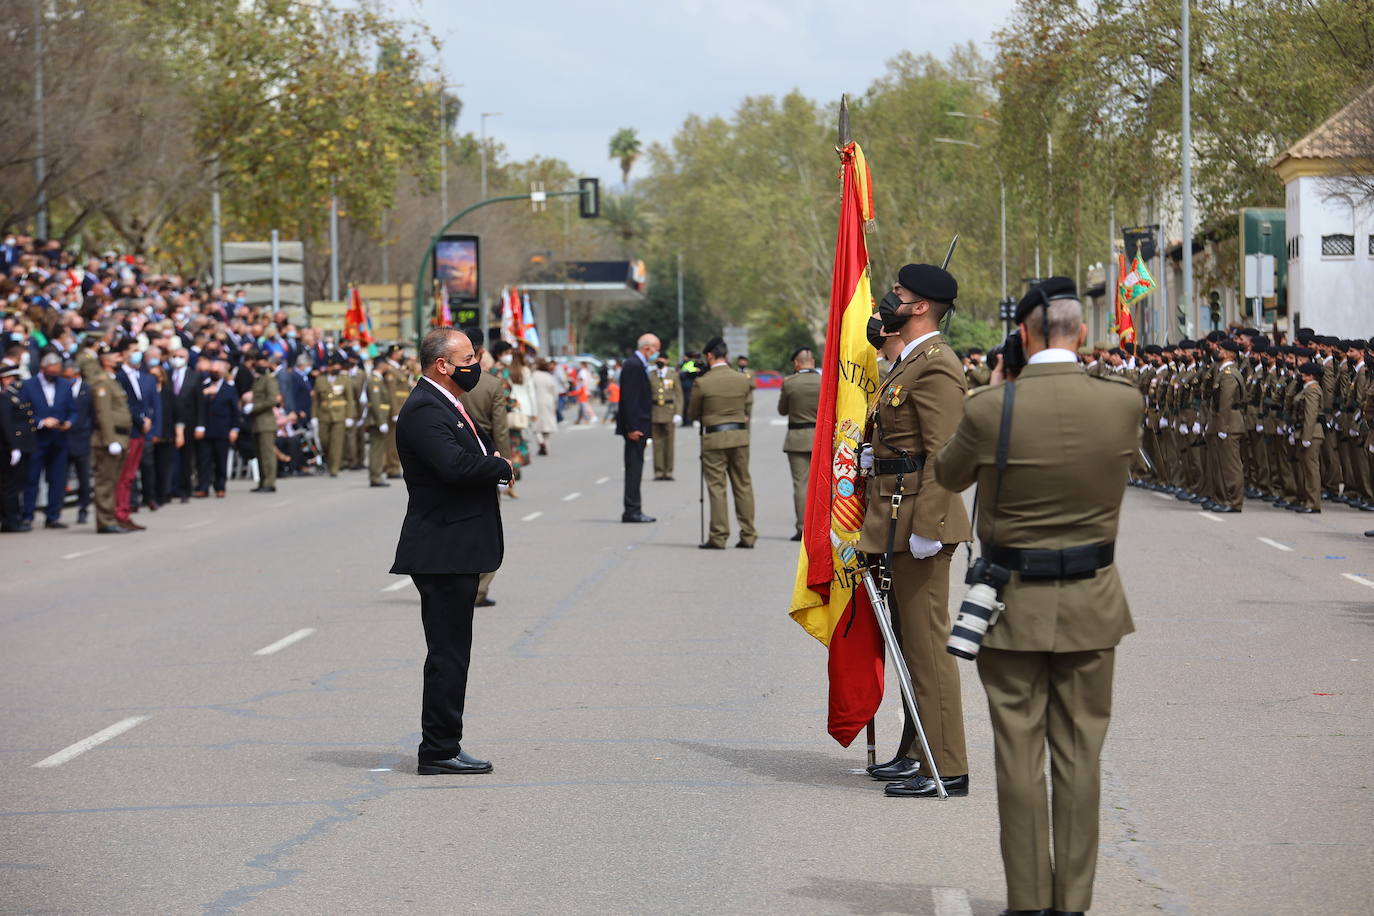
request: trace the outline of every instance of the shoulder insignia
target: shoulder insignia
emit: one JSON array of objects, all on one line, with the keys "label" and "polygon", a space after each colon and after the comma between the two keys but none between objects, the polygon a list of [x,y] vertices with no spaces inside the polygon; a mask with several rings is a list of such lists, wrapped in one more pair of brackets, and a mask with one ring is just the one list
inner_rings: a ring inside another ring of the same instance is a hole
[{"label": "shoulder insignia", "polygon": [[96,390],[96,396],[100,397],[104,397],[107,393],[103,387]]},{"label": "shoulder insignia", "polygon": [[938,355],[940,351],[939,344],[933,344],[927,351],[927,355],[932,357]]}]

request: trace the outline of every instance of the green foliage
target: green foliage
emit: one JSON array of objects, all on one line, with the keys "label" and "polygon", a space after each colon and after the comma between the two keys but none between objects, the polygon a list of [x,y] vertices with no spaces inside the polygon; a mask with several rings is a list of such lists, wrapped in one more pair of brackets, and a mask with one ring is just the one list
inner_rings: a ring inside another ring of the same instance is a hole
[{"label": "green foliage", "polygon": [[611,159],[618,161],[622,171],[623,184],[628,187],[629,173],[641,154],[642,144],[634,128],[621,128],[612,137],[609,143],[609,155]]},{"label": "green foliage", "polygon": [[952,346],[961,353],[974,346],[986,350],[1001,343],[1004,338],[1003,325],[965,315],[961,309],[957,309],[951,318],[949,331],[947,338]]},{"label": "green foliage", "polygon": [[[649,265],[649,275],[652,280],[643,300],[636,305],[616,308],[600,313],[588,327],[584,338],[586,346],[591,352],[604,355],[621,356],[634,349],[637,338],[644,333],[654,333],[660,338],[666,350],[676,350],[678,320],[675,265],[663,260]],[[721,323],[706,306],[703,286],[700,276],[684,270],[683,281],[684,324],[688,349],[700,349],[707,339],[721,332]]]},{"label": "green foliage", "polygon": [[[758,370],[772,369],[786,374],[792,372],[791,355],[799,346],[811,347],[819,359],[821,355],[809,326],[800,320],[794,319],[777,325],[751,329],[748,355],[751,368]],[[739,354],[731,354],[732,359]]]}]

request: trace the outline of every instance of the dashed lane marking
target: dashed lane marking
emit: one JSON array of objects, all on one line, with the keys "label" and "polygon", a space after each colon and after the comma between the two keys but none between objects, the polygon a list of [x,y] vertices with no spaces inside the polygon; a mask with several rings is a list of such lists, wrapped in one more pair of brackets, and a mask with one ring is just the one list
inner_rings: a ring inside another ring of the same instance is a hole
[{"label": "dashed lane marking", "polygon": [[184,530],[188,530],[195,529],[207,526],[213,523],[214,519],[206,519],[201,521],[196,522],[183,526]]},{"label": "dashed lane marking", "polygon": [[966,889],[947,887],[934,887],[931,889],[934,905],[935,916],[972,916],[972,911]]},{"label": "dashed lane marking", "polygon": [[401,590],[412,584],[412,580],[406,578],[393,583],[380,590],[387,593]]},{"label": "dashed lane marking", "polygon": [[561,500],[565,502],[575,500],[581,496],[580,492],[575,491],[564,496]]},{"label": "dashed lane marking", "polygon": [[302,628],[273,643],[254,652],[253,655],[262,656],[273,654],[307,637],[317,631],[313,628]]},{"label": "dashed lane marking", "polygon": [[62,559],[67,560],[75,559],[90,555],[110,548],[108,544],[104,546],[96,547],[89,549],[62,555]]},{"label": "dashed lane marking", "polygon": [[522,517],[521,521],[524,522],[535,520],[543,515],[543,511],[536,511]]},{"label": "dashed lane marking", "polygon": [[1199,513],[1200,516],[1214,522],[1222,523],[1224,521],[1220,517],[1204,511]]},{"label": "dashed lane marking", "polygon": [[49,768],[59,766],[87,751],[129,730],[147,720],[149,716],[133,716],[122,720],[92,735],[77,742],[34,764],[35,768]]},{"label": "dashed lane marking", "polygon": [[269,505],[269,508],[273,508],[273,509],[286,507],[295,501],[292,499],[286,499]]},{"label": "dashed lane marking", "polygon": [[1374,589],[1374,580],[1359,574],[1343,573],[1341,575],[1351,581]]},{"label": "dashed lane marking", "polygon": [[603,476],[595,481],[595,484],[600,485],[607,483],[611,478],[607,476]]},{"label": "dashed lane marking", "polygon": [[1292,552],[1293,548],[1269,538],[1265,537],[1258,537],[1257,539],[1261,542],[1281,551],[1288,552]]}]

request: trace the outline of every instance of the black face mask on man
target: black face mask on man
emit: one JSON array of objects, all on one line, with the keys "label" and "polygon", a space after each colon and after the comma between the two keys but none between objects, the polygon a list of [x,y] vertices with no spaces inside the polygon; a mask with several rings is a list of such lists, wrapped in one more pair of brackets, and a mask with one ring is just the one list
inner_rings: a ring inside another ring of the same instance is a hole
[{"label": "black face mask on man", "polygon": [[453,380],[464,392],[471,392],[477,385],[481,375],[480,362],[464,366],[455,366],[451,376]]},{"label": "black face mask on man", "polygon": [[890,334],[900,331],[910,318],[910,315],[899,315],[898,310],[907,303],[903,302],[895,291],[889,291],[878,304],[878,315],[881,320],[884,331]]}]

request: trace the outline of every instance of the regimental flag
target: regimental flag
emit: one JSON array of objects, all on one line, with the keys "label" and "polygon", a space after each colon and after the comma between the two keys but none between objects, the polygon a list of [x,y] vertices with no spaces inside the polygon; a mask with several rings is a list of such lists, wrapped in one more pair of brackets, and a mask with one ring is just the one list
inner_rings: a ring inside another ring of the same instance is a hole
[{"label": "regimental flag", "polygon": [[866,339],[866,324],[874,311],[864,227],[873,215],[871,179],[861,148],[852,141],[840,150],[842,199],[832,279],[829,317],[822,363],[822,387],[816,423],[802,541],[790,614],[806,631],[828,647],[829,696],[828,731],[842,746],[848,746],[879,709],[883,690],[883,644],[867,597],[858,579],[859,559],[856,547],[865,512],[865,499],[854,452],[862,439],[868,402],[877,385],[876,353]]},{"label": "regimental flag", "polygon": [[1124,254],[1119,254],[1118,275],[1118,281],[1114,298],[1114,316],[1111,331],[1116,334],[1121,342],[1134,342],[1136,337],[1129,305],[1125,302],[1124,297],[1129,288],[1125,285],[1128,269]]},{"label": "regimental flag", "polygon": [[345,323],[342,337],[346,340],[357,340],[371,348],[374,344],[371,321],[358,287],[350,287],[350,303],[345,315]]},{"label": "regimental flag", "polygon": [[535,318],[534,307],[530,300],[529,295],[526,291],[523,295],[523,331],[522,340],[537,352],[540,348],[540,341]]},{"label": "regimental flag", "polygon": [[524,307],[521,300],[521,295],[517,288],[504,288],[502,294],[502,309],[501,332],[502,339],[513,345],[517,345],[523,341],[525,332],[524,319]]},{"label": "regimental flag", "polygon": [[1134,257],[1129,270],[1126,269],[1124,254],[1120,255],[1121,272],[1118,287],[1120,298],[1124,305],[1128,306],[1150,294],[1157,288],[1157,284],[1150,274],[1138,251]]},{"label": "regimental flag", "polygon": [[452,313],[444,295],[442,286],[436,279],[434,286],[435,312],[431,320],[431,327],[453,327]]}]

